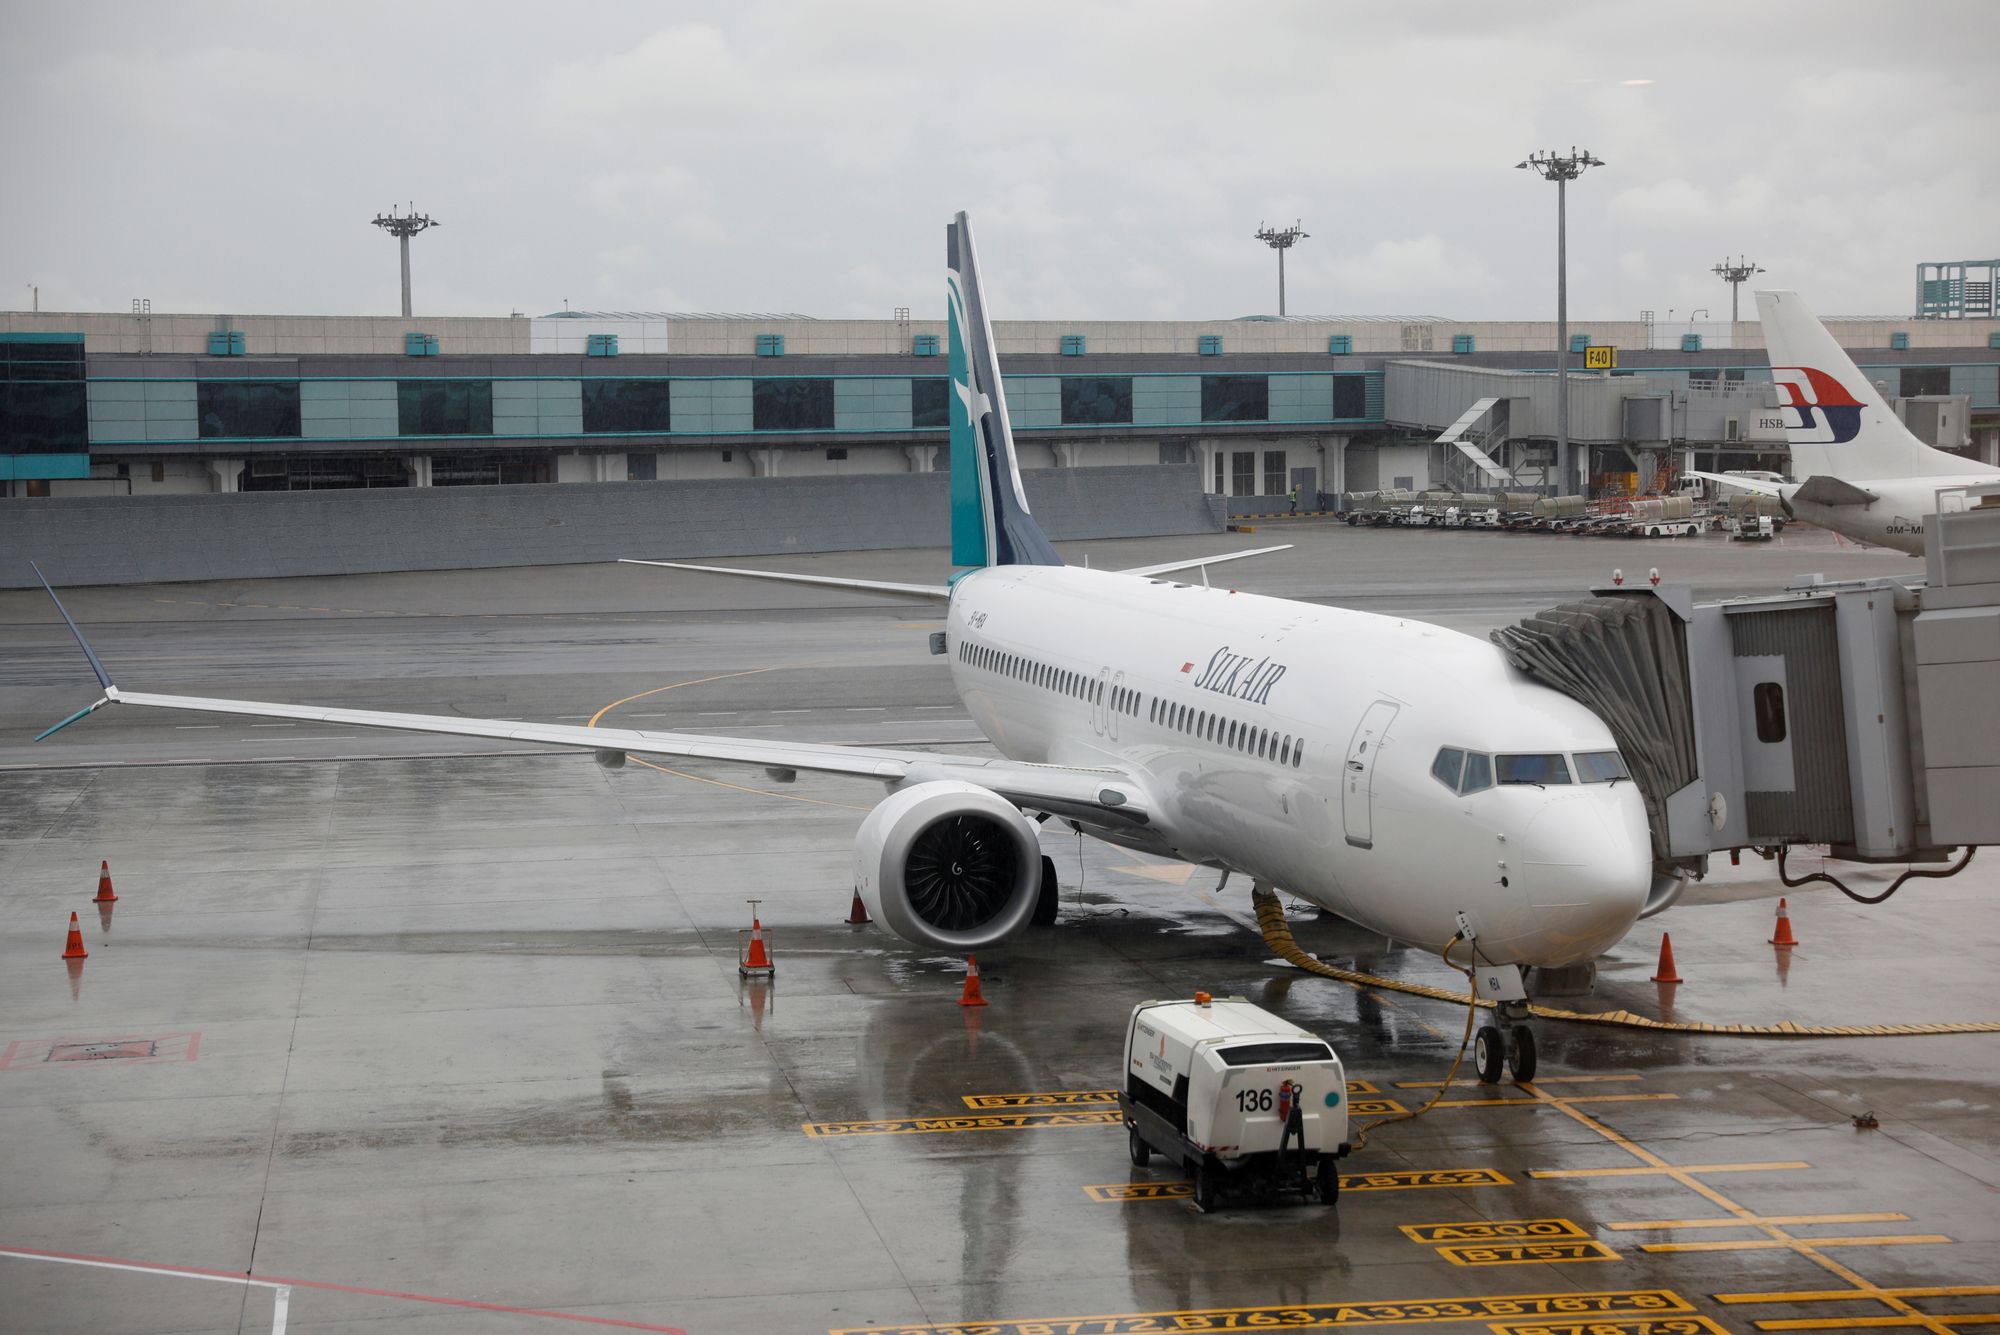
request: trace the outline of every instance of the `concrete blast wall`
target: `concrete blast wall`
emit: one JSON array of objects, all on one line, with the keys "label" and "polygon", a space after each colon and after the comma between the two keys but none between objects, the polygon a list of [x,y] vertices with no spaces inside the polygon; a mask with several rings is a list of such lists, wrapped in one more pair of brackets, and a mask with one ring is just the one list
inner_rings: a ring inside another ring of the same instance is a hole
[{"label": "concrete blast wall", "polygon": [[[59,585],[96,585],[601,562],[623,557],[677,559],[948,546],[948,474],[866,474],[853,476],[98,498],[0,501],[0,588],[33,586],[32,559]],[[1022,476],[1034,515],[1053,539],[1063,540],[1213,533],[1221,528],[1205,500],[1195,464],[1031,470]]]}]

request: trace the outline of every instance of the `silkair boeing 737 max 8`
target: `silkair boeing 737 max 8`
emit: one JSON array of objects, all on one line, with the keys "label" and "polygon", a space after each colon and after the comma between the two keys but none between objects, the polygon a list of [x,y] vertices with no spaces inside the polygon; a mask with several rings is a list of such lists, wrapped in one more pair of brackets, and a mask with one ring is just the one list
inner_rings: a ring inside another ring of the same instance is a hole
[{"label": "silkair boeing 737 max 8", "polygon": [[[1768,291],[1756,293],[1764,338],[1790,446],[1794,483],[1777,483],[1731,475],[1693,473],[1706,480],[1779,497],[1792,516],[1862,542],[1923,554],[1924,519],[1938,508],[1940,489],[2000,481],[2000,469],[1924,445],[1909,431],[1831,335],[1793,292]],[[1945,496],[1945,507],[1963,509],[1964,496]]]},{"label": "silkair boeing 737 max 8", "polygon": [[[105,695],[58,728],[108,703],[295,719],[590,748],[614,763],[627,753],[866,777],[889,788],[857,834],[857,883],[876,920],[908,941],[961,952],[991,946],[1024,930],[1047,897],[1034,811],[1120,846],[1240,872],[1401,941],[1438,950],[1471,926],[1456,963],[1554,967],[1592,959],[1623,936],[1647,902],[1652,855],[1642,802],[1605,724],[1585,707],[1510,667],[1494,644],[1423,623],[1254,596],[1164,577],[1226,556],[1116,572],[1065,567],[1032,517],[1022,488],[967,219],[961,213],[948,230],[953,546],[958,573],[948,587],[736,572],[939,601],[946,605],[945,653],[960,698],[1004,759],[676,733],[516,723],[134,693],[118,689],[90,654]],[[1521,1028],[1508,1043],[1517,1077],[1532,1074],[1533,1042]]]}]

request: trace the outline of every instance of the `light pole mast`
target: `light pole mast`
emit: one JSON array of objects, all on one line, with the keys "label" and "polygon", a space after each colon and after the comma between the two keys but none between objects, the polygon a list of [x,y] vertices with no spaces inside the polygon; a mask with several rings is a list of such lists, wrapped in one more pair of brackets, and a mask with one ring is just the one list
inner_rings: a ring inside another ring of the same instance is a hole
[{"label": "light pole mast", "polygon": [[1727,259],[1713,268],[1713,272],[1732,286],[1732,325],[1739,319],[1739,307],[1740,285],[1748,279],[1764,270],[1740,257],[1733,265]]},{"label": "light pole mast", "polygon": [[1292,227],[1281,230],[1261,225],[1254,237],[1277,251],[1279,266],[1279,317],[1285,316],[1286,312],[1284,269],[1285,252],[1299,240],[1310,236],[1301,229],[1300,223],[1296,221]]},{"label": "light pole mast", "polygon": [[1554,150],[1534,152],[1516,168],[1530,170],[1558,184],[1558,238],[1557,461],[1560,483],[1567,482],[1570,459],[1569,434],[1569,395],[1567,379],[1569,352],[1566,299],[1566,185],[1588,168],[1605,164],[1586,150],[1579,151],[1573,146],[1566,156]]},{"label": "light pole mast", "polygon": [[379,215],[372,220],[373,224],[399,239],[401,252],[401,278],[402,316],[412,316],[411,274],[409,242],[412,236],[433,226],[441,225],[426,215],[417,215],[412,202],[410,214],[399,217],[392,208],[391,213]]}]

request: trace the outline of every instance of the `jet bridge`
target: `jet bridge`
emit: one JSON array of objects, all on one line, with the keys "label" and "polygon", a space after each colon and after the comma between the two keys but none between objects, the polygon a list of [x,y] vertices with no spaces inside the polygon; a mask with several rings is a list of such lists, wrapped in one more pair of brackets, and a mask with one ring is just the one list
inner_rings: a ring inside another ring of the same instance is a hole
[{"label": "jet bridge", "polygon": [[1515,665],[1594,709],[1610,726],[1648,805],[1658,877],[1649,914],[1671,905],[1688,876],[1701,876],[1711,851],[1826,844],[1835,858],[1861,862],[1944,862],[1957,850],[2000,843],[2000,483],[1951,490],[1974,508],[1947,514],[1943,492],[1929,528],[1929,578],[1920,586],[1884,579],[1834,583],[1810,577],[1778,595],[1696,604],[1685,586],[1597,586],[1593,599],[1552,608],[1492,636]]}]

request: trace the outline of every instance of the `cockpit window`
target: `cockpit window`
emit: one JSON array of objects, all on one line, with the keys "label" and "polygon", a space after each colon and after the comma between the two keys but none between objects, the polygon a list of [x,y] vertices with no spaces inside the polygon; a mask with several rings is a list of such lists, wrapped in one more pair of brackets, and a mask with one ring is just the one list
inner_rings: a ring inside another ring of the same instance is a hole
[{"label": "cockpit window", "polygon": [[1434,762],[1431,772],[1434,777],[1452,791],[1457,791],[1465,754],[1461,749],[1446,747],[1441,748]]},{"label": "cockpit window", "polygon": [[1491,757],[1480,753],[1469,753],[1466,757],[1466,764],[1459,790],[1461,794],[1469,794],[1492,787],[1492,766]]},{"label": "cockpit window", "polygon": [[1572,782],[1565,756],[1558,753],[1501,755],[1496,757],[1498,782],[1502,784],[1566,785]]},{"label": "cockpit window", "polygon": [[1631,779],[1630,773],[1618,751],[1576,753],[1573,757],[1579,782],[1588,784]]}]

